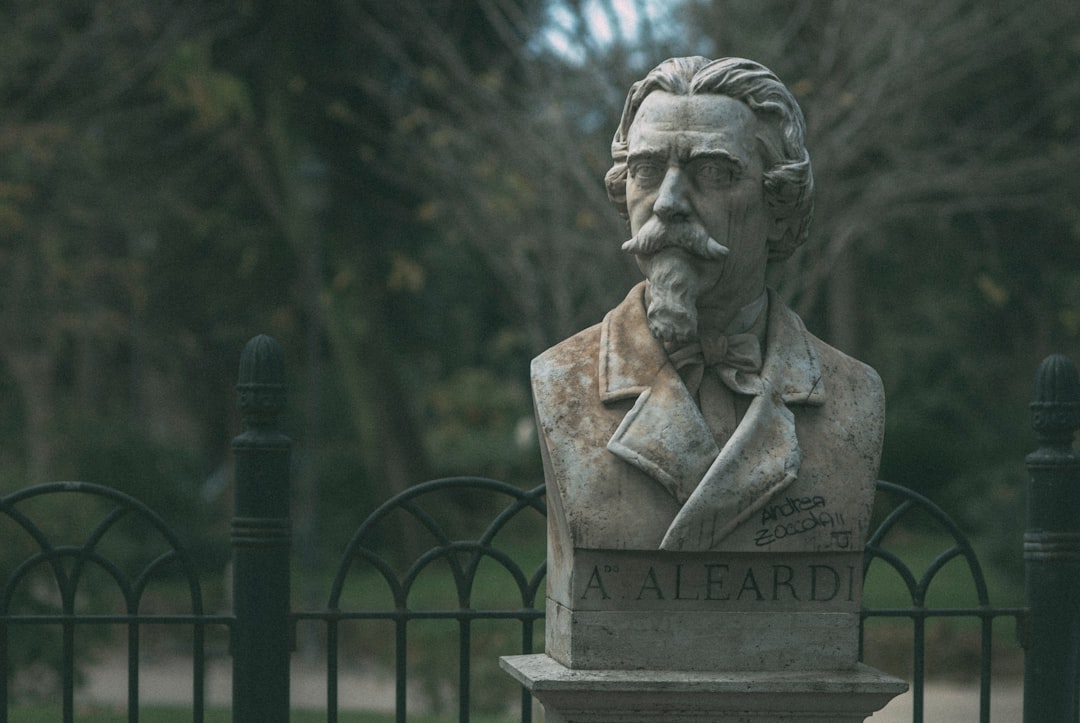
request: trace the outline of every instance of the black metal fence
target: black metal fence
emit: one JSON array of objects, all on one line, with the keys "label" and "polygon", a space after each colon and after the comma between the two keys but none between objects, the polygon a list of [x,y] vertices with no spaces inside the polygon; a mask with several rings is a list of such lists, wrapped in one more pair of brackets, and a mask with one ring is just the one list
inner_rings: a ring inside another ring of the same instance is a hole
[{"label": "black metal fence", "polygon": [[[469,721],[472,696],[474,626],[481,621],[509,621],[520,644],[502,653],[534,653],[538,625],[544,619],[545,562],[542,558],[526,562],[502,545],[506,537],[512,547],[523,531],[543,534],[545,509],[543,485],[527,491],[496,480],[460,477],[427,482],[416,486],[386,502],[362,524],[350,542],[335,575],[326,610],[296,613],[296,621],[317,621],[326,627],[327,708],[329,722],[337,721],[341,629],[347,622],[389,621],[393,628],[393,666],[396,671],[395,702],[397,721],[406,721],[410,662],[409,629],[418,621],[447,621],[456,626],[456,686],[458,721]],[[412,523],[424,532],[426,539],[406,545],[423,551],[409,563],[395,565],[386,555],[381,533]],[[389,605],[377,610],[349,606],[345,586],[351,575],[363,575],[365,568],[375,574],[362,577],[389,593]],[[498,510],[490,524],[473,537],[456,532],[461,500],[472,500]],[[423,576],[429,573],[446,594],[433,600],[421,591]],[[531,696],[522,688],[520,720],[524,723],[532,720]],[[498,597],[477,601],[481,580],[499,591]],[[453,651],[445,651],[437,664],[453,666]],[[486,662],[493,664],[496,658],[491,654]],[[517,527],[518,536],[510,528]]]},{"label": "black metal fence", "polygon": [[[175,532],[153,511],[134,498],[111,488],[80,482],[60,482],[34,486],[0,498],[0,512],[7,523],[0,530],[4,550],[26,550],[26,557],[5,574],[0,594],[0,689],[0,721],[8,722],[10,705],[9,684],[22,629],[32,626],[45,629],[59,636],[59,680],[63,721],[74,721],[77,661],[81,657],[76,647],[77,630],[91,631],[102,626],[119,626],[126,635],[129,720],[137,720],[140,706],[139,666],[141,630],[150,625],[190,629],[193,721],[203,721],[205,692],[206,629],[212,626],[234,626],[235,617],[205,612],[199,574]],[[65,507],[78,512],[85,532],[62,542],[50,538],[32,512],[36,501],[53,496],[66,496]],[[147,610],[147,590],[162,578],[170,580],[171,608],[185,602],[186,612],[155,613]],[[103,575],[119,594],[108,602],[88,592],[88,579]],[[110,549],[110,538],[124,528],[129,532],[120,543],[124,550]],[[129,548],[133,536],[144,542],[137,551]],[[96,612],[82,609],[94,605]],[[179,593],[174,581],[180,580]]]},{"label": "black metal fence", "polygon": [[[418,485],[386,502],[361,523],[341,558],[322,609],[297,611],[290,603],[289,441],[277,428],[285,397],[281,350],[267,337],[256,337],[245,350],[238,387],[247,430],[235,440],[236,495],[232,525],[232,613],[208,614],[198,572],[180,537],[152,509],[116,490],[84,483],[43,484],[0,497],[0,560],[18,560],[0,574],[0,723],[11,720],[11,672],[21,653],[19,638],[30,627],[58,635],[62,720],[76,721],[78,676],[76,662],[102,626],[121,629],[126,639],[128,721],[140,721],[140,654],[143,631],[155,626],[184,631],[190,640],[192,721],[204,721],[208,632],[227,639],[232,657],[232,719],[238,723],[288,721],[290,713],[290,653],[299,626],[316,626],[325,652],[327,722],[339,720],[339,686],[344,667],[362,651],[396,670],[395,720],[406,721],[418,679],[456,665],[451,687],[437,680],[424,694],[456,699],[456,720],[467,721],[490,684],[473,685],[498,655],[535,652],[542,642],[544,561],[534,542],[544,534],[544,492],[477,477],[438,480]],[[970,617],[977,627],[980,721],[990,721],[994,622],[1003,619],[1016,626],[1025,649],[1025,723],[1077,720],[1077,685],[1080,660],[1080,457],[1072,451],[1073,432],[1080,426],[1080,388],[1075,367],[1064,357],[1051,357],[1039,368],[1033,412],[1041,447],[1027,459],[1031,475],[1028,530],[1024,540],[1028,607],[992,607],[983,570],[969,540],[945,512],[921,495],[889,483],[879,483],[880,524],[867,543],[864,575],[892,574],[910,596],[910,606],[863,609],[863,626],[892,619],[909,622],[914,723],[924,720],[928,621]],[[928,564],[914,570],[889,544],[888,536],[915,515],[934,526],[944,545]],[[962,565],[972,588],[973,606],[931,607],[927,598],[945,568]],[[33,509],[37,501],[59,495],[71,498],[61,540],[52,538]],[[433,651],[422,627],[428,624],[451,625],[456,652]],[[86,581],[103,575],[118,592],[111,601],[102,601]],[[514,718],[532,720],[532,703],[522,690]],[[479,510],[488,513],[483,529],[469,529]],[[126,545],[109,544],[123,527]],[[154,611],[163,596],[168,599],[167,612]]]},{"label": "black metal fence", "polygon": [[[911,684],[914,723],[922,723],[924,716],[927,663],[927,622],[936,619],[972,618],[978,622],[979,723],[988,723],[991,719],[991,697],[994,622],[999,618],[1012,619],[1018,632],[1025,617],[1024,608],[992,607],[982,567],[968,538],[947,514],[924,496],[895,484],[878,481],[879,506],[890,510],[867,541],[863,567],[864,579],[873,565],[885,565],[898,576],[910,597],[910,607],[876,608],[863,605],[861,639],[865,636],[867,620],[888,619],[910,620],[912,625]],[[915,570],[885,544],[886,537],[907,519],[916,516],[924,518],[919,529],[924,534],[938,533],[947,541],[921,573]],[[928,596],[940,576],[945,567],[954,560],[961,560],[976,605],[967,607],[935,607],[927,605]],[[882,495],[889,499],[882,505]]]}]

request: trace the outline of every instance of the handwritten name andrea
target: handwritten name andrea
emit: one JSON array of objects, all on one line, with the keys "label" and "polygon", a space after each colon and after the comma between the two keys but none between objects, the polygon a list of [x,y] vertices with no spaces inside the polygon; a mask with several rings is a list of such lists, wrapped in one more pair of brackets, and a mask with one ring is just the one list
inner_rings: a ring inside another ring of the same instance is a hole
[{"label": "handwritten name andrea", "polygon": [[788,517],[801,512],[807,512],[826,506],[826,499],[822,496],[809,496],[797,498],[788,497],[782,502],[767,504],[761,511],[761,525]]},{"label": "handwritten name andrea", "polygon": [[767,546],[779,540],[808,533],[821,528],[832,528],[830,537],[833,546],[840,549],[847,549],[851,543],[851,531],[845,527],[844,515],[836,512],[820,511],[810,511],[805,514],[793,519],[782,519],[776,524],[759,528],[755,534],[754,541],[756,546],[761,547]]}]

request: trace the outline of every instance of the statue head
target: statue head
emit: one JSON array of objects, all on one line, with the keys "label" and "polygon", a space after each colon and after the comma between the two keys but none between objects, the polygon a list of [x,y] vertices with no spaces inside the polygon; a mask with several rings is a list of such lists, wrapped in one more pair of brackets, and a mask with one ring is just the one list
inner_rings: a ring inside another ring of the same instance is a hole
[{"label": "statue head", "polygon": [[739,58],[727,58],[711,61],[701,56],[666,60],[633,85],[628,93],[620,123],[612,143],[613,166],[606,175],[605,180],[609,196],[624,217],[628,215],[626,196],[628,142],[631,127],[645,98],[656,90],[683,96],[707,94],[726,96],[744,103],[758,118],[758,146],[765,163],[763,180],[766,204],[775,222],[768,239],[768,260],[773,261],[785,259],[806,239],[813,208],[813,180],[809,155],[805,146],[805,120],[794,96],[772,72],[756,62]]}]

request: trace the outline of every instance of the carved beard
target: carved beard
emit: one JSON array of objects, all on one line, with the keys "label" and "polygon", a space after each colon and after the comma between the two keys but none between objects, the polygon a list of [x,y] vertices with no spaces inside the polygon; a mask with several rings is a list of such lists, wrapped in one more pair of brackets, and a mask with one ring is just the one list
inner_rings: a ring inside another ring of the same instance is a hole
[{"label": "carved beard", "polygon": [[709,229],[716,235],[714,239],[694,213],[684,220],[663,222],[655,213],[638,229],[638,233],[623,245],[623,249],[635,253],[638,265],[648,280],[647,295],[647,316],[651,333],[660,341],[686,343],[699,337],[699,305],[717,312],[735,304],[735,309],[752,299],[751,293],[759,293],[764,280],[765,258],[768,243],[765,220],[749,200],[731,204],[714,215]]},{"label": "carved beard", "polygon": [[698,318],[696,302],[701,289],[698,274],[687,252],[677,247],[669,246],[649,256],[644,262],[648,266],[646,274],[648,281],[646,292],[648,326],[654,337],[662,341],[684,343],[695,340],[698,334]]},{"label": "carved beard", "polygon": [[663,341],[684,343],[696,339],[698,334],[697,300],[701,290],[700,277],[693,260],[721,263],[730,250],[713,239],[701,225],[694,221],[664,223],[656,215],[646,222],[635,236],[623,244],[622,249],[637,256],[639,264],[649,281],[647,316],[650,330],[654,337]]}]

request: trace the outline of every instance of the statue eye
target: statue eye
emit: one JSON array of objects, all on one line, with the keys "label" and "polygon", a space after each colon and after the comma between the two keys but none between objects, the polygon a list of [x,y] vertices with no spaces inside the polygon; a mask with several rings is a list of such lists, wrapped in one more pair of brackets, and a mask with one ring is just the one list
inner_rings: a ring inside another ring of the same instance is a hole
[{"label": "statue eye", "polygon": [[664,172],[664,168],[661,164],[654,161],[643,160],[632,163],[629,170],[633,178],[640,183],[654,183],[659,181],[662,177]]},{"label": "statue eye", "polygon": [[713,160],[705,160],[700,162],[695,170],[695,176],[700,184],[710,186],[719,187],[730,185],[735,179],[735,175],[733,167],[729,163]]}]

